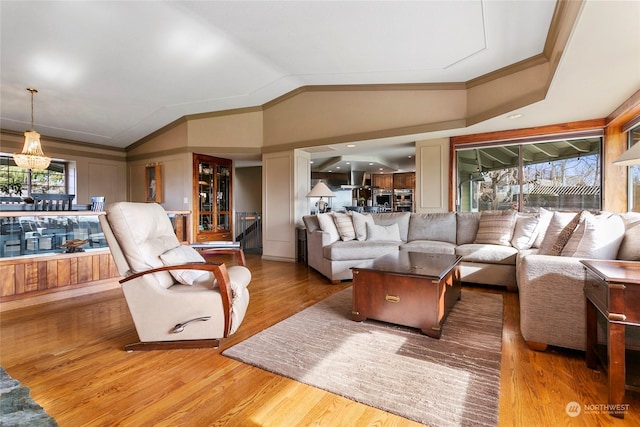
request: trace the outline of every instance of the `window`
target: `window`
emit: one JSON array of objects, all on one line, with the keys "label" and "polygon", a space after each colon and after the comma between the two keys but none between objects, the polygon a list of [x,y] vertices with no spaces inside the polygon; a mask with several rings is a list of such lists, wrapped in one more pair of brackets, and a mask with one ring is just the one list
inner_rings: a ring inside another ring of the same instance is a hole
[{"label": "window", "polygon": [[582,138],[524,143],[478,144],[473,147],[461,147],[456,149],[457,169],[457,183],[456,207],[458,211],[473,211],[514,209],[522,211],[536,211],[541,207],[551,210],[599,210],[601,206],[601,137]]},{"label": "window", "polygon": [[32,193],[66,194],[66,167],[65,163],[57,162],[52,162],[46,170],[31,171],[16,166],[11,156],[0,156],[0,191],[3,195],[20,196],[25,197]]},{"label": "window", "polygon": [[[640,212],[640,166],[634,166],[629,166],[629,210],[635,212]],[[640,125],[638,125],[628,131],[628,147],[630,148],[635,144],[640,142]]]}]

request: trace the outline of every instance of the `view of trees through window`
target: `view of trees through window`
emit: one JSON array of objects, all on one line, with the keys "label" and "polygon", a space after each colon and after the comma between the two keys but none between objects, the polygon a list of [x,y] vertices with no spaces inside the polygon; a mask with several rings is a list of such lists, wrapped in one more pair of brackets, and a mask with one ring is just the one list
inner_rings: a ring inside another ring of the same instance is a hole
[{"label": "view of trees through window", "polygon": [[32,171],[16,166],[11,157],[3,156],[0,159],[0,195],[7,196],[27,197],[30,193],[39,193],[62,194],[66,193],[65,172],[65,164],[61,163],[51,162],[50,166],[45,170]]},{"label": "view of trees through window", "polygon": [[524,211],[536,211],[541,207],[551,210],[579,210],[584,209],[597,210],[601,208],[601,137],[568,140],[561,140],[523,144],[507,144],[484,146],[476,148],[460,148],[456,150],[458,181],[456,205],[458,211],[473,211],[514,209]]}]

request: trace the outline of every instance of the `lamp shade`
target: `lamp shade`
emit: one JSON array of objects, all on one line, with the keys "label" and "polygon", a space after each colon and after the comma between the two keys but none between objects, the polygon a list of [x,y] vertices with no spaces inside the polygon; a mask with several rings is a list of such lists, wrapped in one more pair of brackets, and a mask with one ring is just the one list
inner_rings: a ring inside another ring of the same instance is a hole
[{"label": "lamp shade", "polygon": [[640,165],[640,142],[635,144],[624,153],[617,159],[612,163],[619,166],[623,166]]},{"label": "lamp shade", "polygon": [[335,197],[335,195],[330,189],[324,182],[320,181],[313,188],[307,195],[306,197]]}]

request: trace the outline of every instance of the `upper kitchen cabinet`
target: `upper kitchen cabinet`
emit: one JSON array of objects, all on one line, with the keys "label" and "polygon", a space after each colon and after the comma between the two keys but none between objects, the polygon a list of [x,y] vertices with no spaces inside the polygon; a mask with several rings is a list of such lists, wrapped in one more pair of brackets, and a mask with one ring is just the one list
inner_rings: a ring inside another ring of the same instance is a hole
[{"label": "upper kitchen cabinet", "polygon": [[393,174],[393,189],[415,189],[415,172],[410,172],[408,173],[397,173]]},{"label": "upper kitchen cabinet", "polygon": [[372,186],[380,189],[389,190],[393,190],[393,175],[389,174],[372,174]]},{"label": "upper kitchen cabinet", "polygon": [[193,198],[194,213],[193,217],[194,231],[193,235],[196,242],[211,241],[232,241],[232,160],[197,154],[193,154]]}]

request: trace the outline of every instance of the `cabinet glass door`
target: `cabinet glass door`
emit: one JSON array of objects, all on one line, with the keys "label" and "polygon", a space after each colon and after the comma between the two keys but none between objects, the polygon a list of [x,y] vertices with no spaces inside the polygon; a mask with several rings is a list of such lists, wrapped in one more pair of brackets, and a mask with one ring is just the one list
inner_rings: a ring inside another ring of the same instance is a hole
[{"label": "cabinet glass door", "polygon": [[194,217],[198,221],[194,225],[194,233],[195,241],[231,240],[232,220],[232,160],[224,159],[206,155],[194,154],[194,196],[198,199],[194,201]]}]

